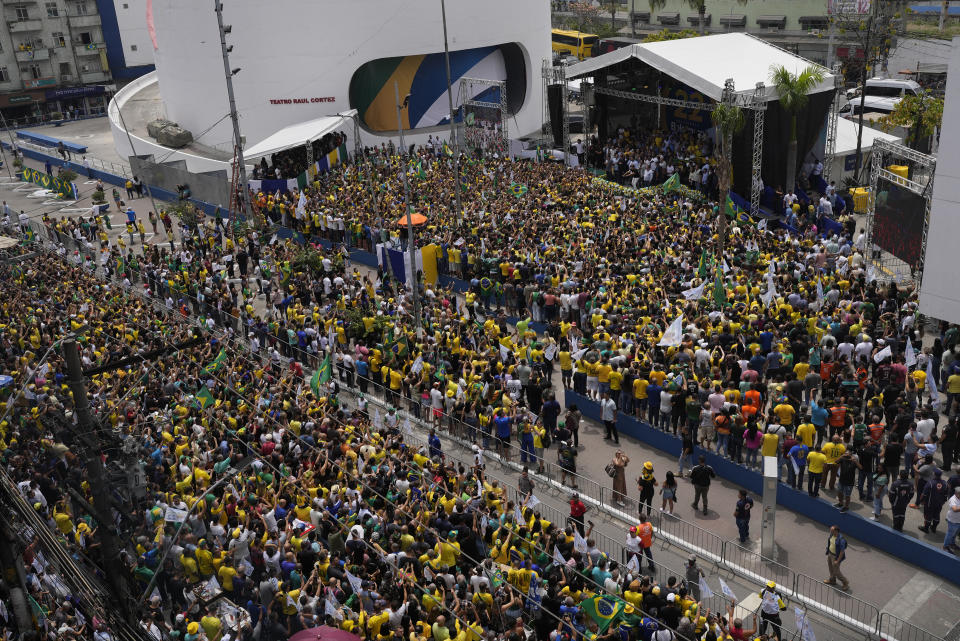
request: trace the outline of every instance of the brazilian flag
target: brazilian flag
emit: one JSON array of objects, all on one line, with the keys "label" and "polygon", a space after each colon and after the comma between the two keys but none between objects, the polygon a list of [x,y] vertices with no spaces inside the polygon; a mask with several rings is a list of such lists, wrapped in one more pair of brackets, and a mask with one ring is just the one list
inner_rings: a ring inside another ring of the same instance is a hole
[{"label": "brazilian flag", "polygon": [[614,622],[623,610],[624,604],[623,602],[610,596],[604,595],[600,595],[584,600],[581,604],[583,611],[597,623],[598,627],[598,633],[601,634],[607,630],[610,625]]},{"label": "brazilian flag", "polygon": [[516,197],[518,198],[524,195],[528,190],[527,186],[516,182],[512,182],[509,188],[510,192]]},{"label": "brazilian flag", "polygon": [[200,408],[201,409],[205,409],[214,403],[214,397],[205,384],[196,394],[196,400]]},{"label": "brazilian flag", "polygon": [[331,379],[333,371],[331,358],[328,353],[320,365],[311,378],[310,385],[315,398],[319,399],[322,395],[320,390],[322,385]]},{"label": "brazilian flag", "polygon": [[27,229],[25,232],[25,237],[23,243],[24,244],[30,243],[34,242],[35,238],[35,231],[31,229]]},{"label": "brazilian flag", "polygon": [[427,178],[425,177],[427,177],[425,172],[422,166],[422,162],[418,162],[417,165],[417,177],[422,180]]},{"label": "brazilian flag", "polygon": [[663,193],[669,193],[675,191],[679,191],[681,185],[678,172],[669,177],[662,185]]},{"label": "brazilian flag", "polygon": [[223,365],[227,357],[226,349],[221,349],[218,355],[202,370],[202,374],[206,376],[214,373]]},{"label": "brazilian flag", "polygon": [[446,141],[444,141],[442,145],[442,150],[445,155],[449,157],[453,157],[453,152],[452,148],[448,145]]}]

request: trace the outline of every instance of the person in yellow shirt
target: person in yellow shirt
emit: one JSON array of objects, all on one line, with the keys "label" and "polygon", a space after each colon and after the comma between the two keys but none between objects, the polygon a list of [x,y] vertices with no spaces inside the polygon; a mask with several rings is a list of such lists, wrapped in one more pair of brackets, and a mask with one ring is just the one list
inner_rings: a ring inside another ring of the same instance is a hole
[{"label": "person in yellow shirt", "polygon": [[801,419],[803,421],[797,429],[796,434],[797,438],[805,445],[812,450],[814,445],[814,441],[816,437],[816,427],[810,420],[809,413],[804,412]]},{"label": "person in yellow shirt", "polygon": [[840,435],[835,433],[830,442],[824,445],[821,450],[826,457],[824,471],[825,477],[823,480],[823,485],[832,491],[836,484],[838,464],[837,463],[838,459],[846,452],[846,448],[841,441]]},{"label": "person in yellow shirt", "polygon": [[613,366],[608,376],[609,384],[609,389],[611,393],[611,397],[615,399],[619,398],[622,387],[623,375],[616,366]]},{"label": "person in yellow shirt", "polygon": [[573,365],[571,355],[569,349],[566,345],[557,352],[557,357],[561,371],[562,383],[565,389],[570,389],[572,385]]},{"label": "person in yellow shirt", "polygon": [[808,494],[813,497],[818,497],[825,464],[827,458],[825,454],[820,451],[811,449],[807,456],[808,485],[807,483]]},{"label": "person in yellow shirt", "polygon": [[641,375],[638,375],[633,382],[634,412],[637,417],[640,417],[643,409],[647,404],[646,402],[648,398],[647,389],[649,385],[649,381]]},{"label": "person in yellow shirt", "polygon": [[780,424],[787,427],[788,429],[793,426],[796,411],[790,403],[782,402],[773,408],[773,411],[776,415]]}]

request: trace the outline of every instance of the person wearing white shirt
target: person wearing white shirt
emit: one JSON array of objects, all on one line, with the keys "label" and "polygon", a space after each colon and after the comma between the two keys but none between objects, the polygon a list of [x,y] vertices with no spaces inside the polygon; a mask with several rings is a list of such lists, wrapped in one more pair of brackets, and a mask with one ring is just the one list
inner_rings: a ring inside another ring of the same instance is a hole
[{"label": "person wearing white shirt", "polygon": [[960,486],[954,487],[954,494],[947,503],[945,520],[947,524],[947,529],[943,544],[944,549],[953,552],[957,552],[956,539],[958,534],[960,534]]}]

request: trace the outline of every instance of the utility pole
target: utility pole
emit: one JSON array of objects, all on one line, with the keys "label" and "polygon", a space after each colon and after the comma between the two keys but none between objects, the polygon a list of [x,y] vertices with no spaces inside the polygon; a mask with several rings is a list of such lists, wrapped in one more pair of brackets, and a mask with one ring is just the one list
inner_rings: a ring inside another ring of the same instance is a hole
[{"label": "utility pole", "polygon": [[[70,387],[72,392],[78,427],[78,435],[84,446],[84,458],[94,505],[97,513],[108,519],[113,513],[104,477],[104,471],[98,444],[97,429],[90,412],[85,383],[77,342],[74,338],[69,338],[63,342],[64,355],[68,370]],[[136,625],[137,621],[136,615],[130,607],[130,592],[120,555],[120,549],[114,522],[100,522],[97,529],[103,560],[103,568],[110,588],[124,616],[131,625]]]},{"label": "utility pole", "polygon": [[447,92],[449,108],[449,117],[451,141],[453,143],[454,159],[455,187],[454,189],[456,206],[456,216],[458,223],[462,221],[462,214],[460,172],[459,163],[460,151],[454,116],[454,110],[452,97],[450,55],[448,43],[447,27],[445,7],[445,0],[441,0],[442,18],[443,23]]},{"label": "utility pole", "polygon": [[234,47],[226,45],[226,35],[232,32],[232,25],[224,25],[222,12],[223,4],[218,0],[214,0],[217,17],[229,105],[232,124],[235,149],[235,162],[239,164],[240,184],[239,196],[244,216],[249,224],[253,219],[249,201],[248,184],[243,153],[243,140],[241,136],[232,78],[236,74],[240,72],[240,68],[231,69],[229,61],[229,54]]},{"label": "utility pole", "polygon": [[[409,162],[404,155],[406,149],[404,141],[398,81],[394,82],[398,129],[400,142],[402,175],[404,190],[408,237],[408,246],[411,269],[410,287],[412,298],[412,308],[415,331],[420,338],[420,325],[418,281],[417,277],[415,243],[415,228],[412,222],[412,214],[408,176]],[[404,106],[408,104],[409,94],[404,100]]]}]

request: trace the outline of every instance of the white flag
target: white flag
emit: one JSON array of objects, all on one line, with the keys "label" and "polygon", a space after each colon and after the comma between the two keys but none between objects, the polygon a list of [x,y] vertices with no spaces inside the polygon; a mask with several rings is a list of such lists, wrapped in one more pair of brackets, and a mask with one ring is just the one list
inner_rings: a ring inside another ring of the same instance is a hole
[{"label": "white flag", "polygon": [[587,351],[587,349],[586,348],[582,348],[572,353],[571,356],[574,360],[580,360],[584,356]]},{"label": "white flag", "polygon": [[932,359],[928,357],[927,362],[926,373],[927,375],[926,380],[926,384],[929,385],[930,403],[935,410],[939,410],[940,403],[939,394],[934,377]]},{"label": "white flag", "polygon": [[517,525],[524,524],[526,520],[524,519],[519,505],[515,506],[514,520]]},{"label": "white flag", "polygon": [[627,564],[627,568],[633,572],[639,574],[641,570],[640,563],[636,554],[632,554],[630,559]]},{"label": "white flag", "polygon": [[816,283],[816,293],[818,302],[823,300],[824,294],[822,284],[819,276]]},{"label": "white flag", "polygon": [[757,226],[758,231],[759,230],[766,230],[768,222],[766,218],[762,218],[764,219],[761,219]]},{"label": "white flag", "polygon": [[345,574],[347,578],[352,590],[359,598],[362,588],[362,584],[360,579],[349,572],[345,570]]},{"label": "white flag", "polygon": [[422,356],[418,355],[414,362],[411,365],[410,369],[412,373],[419,373],[423,367],[423,363]]},{"label": "white flag", "polygon": [[407,416],[404,421],[403,428],[405,434],[410,435],[414,435],[414,433],[410,419]]},{"label": "white flag", "polygon": [[767,290],[761,295],[761,301],[765,307],[771,307],[774,301],[777,294],[772,282],[769,282]]},{"label": "white flag", "polygon": [[499,349],[501,360],[506,361],[508,358],[509,353],[510,353],[506,346],[500,344]]},{"label": "white flag", "polygon": [[683,316],[681,313],[670,325],[664,333],[657,346],[680,346],[683,333]]},{"label": "white flag", "polygon": [[[579,348],[579,342],[576,336],[572,336],[570,339],[570,348],[572,353],[578,352]],[[579,358],[578,356],[574,358]]]},{"label": "white flag", "polygon": [[908,367],[912,367],[917,364],[916,354],[909,337],[907,337],[904,355],[905,359],[905,365]]},{"label": "white flag", "polygon": [[558,565],[565,565],[566,561],[563,557],[558,547],[555,544],[553,551],[553,562]]},{"label": "white flag", "polygon": [[588,546],[586,541],[580,534],[578,530],[575,527],[573,532],[574,536],[574,548],[578,551],[582,553],[588,553]]},{"label": "white flag", "polygon": [[724,258],[722,259],[721,268],[723,273],[725,274],[731,271],[731,269]]},{"label": "white flag", "polygon": [[177,508],[167,507],[165,511],[164,519],[166,522],[181,523],[185,521],[188,515],[188,511],[176,509]]},{"label": "white flag", "polygon": [[[526,503],[526,507],[533,509],[542,502],[535,496],[531,494],[528,499]],[[534,417],[533,422],[537,421]]]},{"label": "white flag", "polygon": [[883,349],[876,353],[873,358],[876,363],[881,363],[884,359],[892,356],[892,348],[888,345]]},{"label": "white flag", "polygon": [[544,355],[545,359],[549,361],[553,361],[557,351],[557,345],[553,344],[548,345],[544,351]]},{"label": "white flag", "polygon": [[701,600],[708,599],[714,596],[714,594],[712,590],[708,584],[705,577],[701,576],[699,582],[699,586],[701,594],[700,596]]},{"label": "white flag", "polygon": [[325,615],[331,616],[337,620],[342,621],[344,617],[334,606],[329,599],[325,599]]},{"label": "white flag", "polygon": [[732,590],[722,577],[720,577],[719,581],[722,593],[735,602],[738,601],[736,594]]},{"label": "white flag", "polygon": [[682,296],[683,296],[685,300],[698,300],[703,297],[705,289],[707,284],[706,280],[697,287],[686,290],[682,292]]},{"label": "white flag", "polygon": [[803,641],[817,641],[813,630],[809,623],[806,612],[795,606],[795,616],[796,628],[800,630]]},{"label": "white flag", "polygon": [[301,190],[298,203],[295,211],[297,219],[304,219],[306,212],[307,199],[306,201],[305,193]]}]

